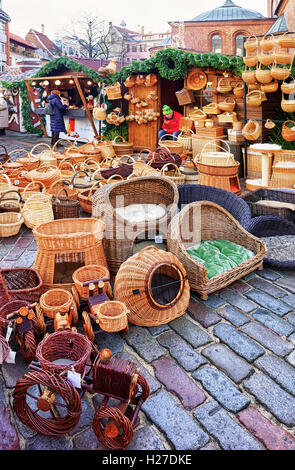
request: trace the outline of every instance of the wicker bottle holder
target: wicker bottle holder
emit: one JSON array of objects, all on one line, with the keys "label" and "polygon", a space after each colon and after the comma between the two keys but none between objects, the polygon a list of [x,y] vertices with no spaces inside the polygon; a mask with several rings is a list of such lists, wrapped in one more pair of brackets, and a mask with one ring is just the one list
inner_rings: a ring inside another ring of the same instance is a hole
[{"label": "wicker bottle holder", "polygon": [[10,237],[16,235],[19,231],[23,222],[24,222],[24,218],[17,212],[3,212],[5,213],[0,213],[0,237]]},{"label": "wicker bottle holder", "polygon": [[[112,298],[112,291],[111,286],[109,280],[109,273],[108,269],[104,266],[96,265],[87,265],[76,270],[72,275],[75,286],[81,298],[86,299],[89,297],[89,285],[82,286],[84,283],[101,279],[107,279],[104,283],[102,290],[102,292],[107,294],[109,298]],[[96,285],[93,293],[94,295],[98,294],[98,286]]]},{"label": "wicker bottle holder", "polygon": [[[159,250],[155,247],[151,246],[142,250],[137,254],[132,256],[122,264],[115,278],[114,291],[114,298],[124,303],[129,311],[128,316],[128,322],[142,326],[155,326],[167,323],[184,314],[188,306],[189,300],[189,288],[185,270],[180,262],[172,253]],[[166,301],[160,296],[164,291],[166,295]]]},{"label": "wicker bottle holder", "polygon": [[[282,124],[282,136],[286,141],[291,142],[295,141],[295,122],[290,120],[286,121]],[[290,127],[285,124],[290,123],[294,125],[291,127]]]},{"label": "wicker bottle holder", "polygon": [[[83,374],[86,364],[90,357],[90,355],[93,350],[93,346],[86,336],[79,333],[74,333],[70,331],[59,331],[51,334],[42,340],[37,347],[36,356],[39,360],[42,370],[58,374],[73,367],[76,372]],[[70,360],[72,364],[58,364],[54,362],[63,359]]]},{"label": "wicker bottle holder", "polygon": [[258,139],[261,134],[261,129],[259,124],[257,121],[249,120],[244,127],[242,131],[243,136],[248,140],[249,140],[253,141]]},{"label": "wicker bottle holder", "polygon": [[59,312],[69,312],[70,308],[73,303],[73,298],[72,294],[68,291],[64,289],[51,289],[46,292],[41,296],[40,301],[40,306],[43,312],[47,317],[52,318]]},{"label": "wicker bottle holder", "polygon": [[128,327],[128,321],[127,316],[129,312],[125,304],[121,302],[117,301],[108,301],[100,304],[96,307],[96,314],[99,325],[104,331],[111,332],[115,332],[123,330]]}]

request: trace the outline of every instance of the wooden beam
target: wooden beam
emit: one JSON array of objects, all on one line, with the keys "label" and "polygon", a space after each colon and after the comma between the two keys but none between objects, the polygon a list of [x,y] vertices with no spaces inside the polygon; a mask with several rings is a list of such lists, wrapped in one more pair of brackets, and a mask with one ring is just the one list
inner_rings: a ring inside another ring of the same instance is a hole
[{"label": "wooden beam", "polygon": [[84,95],[79,81],[77,77],[73,77],[74,80],[78,91],[85,109],[88,119],[91,125],[94,132],[94,137],[97,138],[99,137],[96,127],[93,120],[92,114],[91,114],[86,100]]},{"label": "wooden beam", "polygon": [[[27,80],[25,80],[25,81],[27,88],[30,99],[33,102],[34,106],[34,110],[35,109],[37,108],[37,104],[36,104],[33,92]],[[48,138],[48,136],[41,116],[38,115],[40,122],[41,127],[43,131],[44,137]]]}]

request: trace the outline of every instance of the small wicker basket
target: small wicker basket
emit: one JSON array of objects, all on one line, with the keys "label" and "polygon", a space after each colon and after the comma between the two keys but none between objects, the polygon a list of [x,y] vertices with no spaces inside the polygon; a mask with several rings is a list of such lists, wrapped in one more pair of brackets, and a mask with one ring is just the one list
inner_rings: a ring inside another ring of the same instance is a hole
[{"label": "small wicker basket", "polygon": [[19,231],[21,226],[24,221],[24,218],[17,212],[6,212],[4,213],[0,213],[0,237],[10,237],[16,235]]},{"label": "small wicker basket", "polygon": [[159,140],[159,146],[164,146],[168,148],[170,152],[180,154],[183,152],[183,144],[178,141],[170,140],[163,140],[164,137],[169,136],[169,134],[164,134]]},{"label": "small wicker basket", "polygon": [[232,87],[229,80],[224,77],[219,80],[216,91],[220,93],[227,93],[232,91]]},{"label": "small wicker basket", "polygon": [[246,51],[249,52],[256,52],[258,47],[258,42],[257,37],[252,35],[253,36],[249,36],[245,42],[244,46]]},{"label": "small wicker basket", "polygon": [[[104,285],[102,288],[102,292],[107,294],[109,298],[112,298],[112,293],[111,286],[109,281],[110,277],[108,269],[104,266],[98,265],[88,265],[80,268],[75,271],[72,276],[75,286],[81,298],[86,299],[89,297],[89,285],[83,285],[84,283],[88,283],[91,281],[95,281],[104,279]],[[95,283],[95,288],[93,293],[95,296],[98,292],[98,287]]]},{"label": "small wicker basket", "polygon": [[111,332],[115,332],[120,331],[128,327],[128,322],[127,315],[129,312],[125,304],[121,302],[117,301],[108,301],[100,304],[96,307],[96,315],[100,326],[104,331]]},{"label": "small wicker basket", "polygon": [[273,35],[271,34],[269,35],[265,35],[261,41],[260,39],[260,47],[262,51],[267,52],[272,50],[275,44],[275,40]]},{"label": "small wicker basket", "polygon": [[290,94],[295,92],[295,80],[293,76],[290,76],[290,77],[292,80],[291,81],[287,83],[284,81],[281,85],[281,91],[286,94]]},{"label": "small wicker basket", "polygon": [[246,124],[242,130],[242,133],[245,138],[252,141],[257,140],[261,134],[261,128],[258,122],[257,121],[249,120]]},{"label": "small wicker basket", "polygon": [[[172,163],[168,163],[163,166],[161,170],[161,174],[162,176],[166,176],[174,182],[177,186],[180,185],[185,184],[185,181],[186,177],[180,171],[178,166]],[[168,170],[169,167],[173,167],[173,169]]]},{"label": "small wicker basket", "polygon": [[72,294],[68,291],[64,289],[51,289],[46,292],[40,297],[40,306],[43,312],[47,317],[52,318],[59,312],[68,312],[73,304],[73,298]]}]

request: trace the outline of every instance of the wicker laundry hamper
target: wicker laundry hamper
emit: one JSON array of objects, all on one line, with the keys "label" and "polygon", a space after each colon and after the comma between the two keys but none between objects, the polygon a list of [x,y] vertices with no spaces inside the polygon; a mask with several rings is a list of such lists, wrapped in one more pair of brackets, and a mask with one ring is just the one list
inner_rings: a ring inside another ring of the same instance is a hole
[{"label": "wicker laundry hamper", "polygon": [[[133,246],[137,237],[142,236],[148,232],[156,231],[165,237],[166,227],[173,216],[177,211],[178,195],[177,186],[168,177],[154,176],[144,176],[142,177],[135,177],[128,180],[110,185],[106,185],[97,190],[93,198],[93,203],[92,216],[103,220],[106,225],[106,230],[103,242],[109,268],[111,272],[117,272],[121,264],[133,254]],[[166,210],[165,215],[158,219],[150,221],[144,220],[136,223],[132,223],[123,218],[116,212],[116,208],[128,206],[132,204],[151,204],[160,205]]]},{"label": "wicker laundry hamper", "polygon": [[[208,299],[208,294],[219,290],[257,269],[262,269],[265,252],[265,248],[264,243],[245,230],[230,213],[220,206],[212,202],[206,201],[197,201],[186,205],[172,220],[168,228],[167,241],[169,250],[176,255],[187,271],[190,287],[194,291],[198,292],[203,300]],[[207,271],[204,265],[194,259],[187,253],[186,248],[206,240],[214,240],[219,239],[228,240],[243,246],[254,253],[254,257],[225,272],[211,278],[207,279]]]},{"label": "wicker laundry hamper", "polygon": [[129,311],[127,320],[131,323],[142,326],[155,326],[167,323],[184,314],[188,306],[190,297],[190,291],[185,269],[180,261],[172,253],[160,250],[153,246],[149,246],[132,256],[122,264],[115,278],[114,291],[114,299],[118,300],[124,303]]}]

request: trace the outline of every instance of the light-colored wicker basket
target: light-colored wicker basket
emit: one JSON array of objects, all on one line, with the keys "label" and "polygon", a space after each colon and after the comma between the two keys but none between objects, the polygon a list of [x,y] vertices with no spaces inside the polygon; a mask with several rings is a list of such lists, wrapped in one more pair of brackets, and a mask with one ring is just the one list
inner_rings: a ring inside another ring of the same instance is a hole
[{"label": "light-colored wicker basket", "polygon": [[40,297],[40,306],[43,312],[46,316],[53,319],[58,312],[69,312],[70,309],[73,303],[73,298],[72,294],[68,291],[64,289],[51,289],[46,292]]},{"label": "light-colored wicker basket", "polygon": [[[133,143],[131,142],[127,142],[124,138],[124,137],[118,135],[113,139],[112,143],[116,156],[129,155],[127,154],[132,155],[133,153]],[[119,139],[123,140],[120,142],[116,141]]]},{"label": "light-colored wicker basket", "polygon": [[169,134],[164,134],[159,140],[158,145],[160,146],[164,146],[168,148],[170,152],[180,154],[183,152],[183,145],[181,142],[172,140],[163,140],[165,136],[166,137],[171,135]]},{"label": "light-colored wicker basket", "polygon": [[[114,290],[114,298],[124,303],[129,311],[128,316],[128,322],[142,326],[155,326],[167,323],[184,314],[189,304],[189,288],[185,270],[180,262],[172,253],[160,250],[153,246],[149,246],[138,253],[132,256],[121,265],[115,279]],[[159,299],[159,296],[163,291],[170,295],[166,303]],[[160,282],[161,276],[167,281]],[[155,282],[158,276],[158,283]],[[170,291],[173,285],[174,289]]]},{"label": "light-colored wicker basket", "polygon": [[206,105],[202,108],[205,113],[208,114],[220,114],[221,112],[221,111],[217,103],[211,103],[207,105]]},{"label": "light-colored wicker basket", "polygon": [[[34,146],[30,152],[31,157],[39,159],[39,163],[41,166],[44,162],[45,163],[51,166],[57,166],[57,159],[53,152],[48,144],[44,143],[39,143]],[[41,150],[40,151],[36,153],[36,149],[37,149]]]},{"label": "light-colored wicker basket", "polygon": [[178,141],[183,145],[183,149],[186,150],[191,150],[192,148],[192,137],[193,131],[189,129],[184,130],[186,131],[181,131],[177,138]]},{"label": "light-colored wicker basket", "polygon": [[244,64],[250,67],[256,66],[258,62],[258,56],[256,55],[248,55],[244,57],[243,56],[243,60]]},{"label": "light-colored wicker basket", "polygon": [[262,101],[264,101],[265,95],[261,90],[253,90],[248,93],[246,97],[247,105],[257,107],[261,105]]},{"label": "light-colored wicker basket", "polygon": [[273,81],[267,84],[261,84],[260,90],[265,93],[272,93],[277,91],[279,86],[277,80],[273,80]]},{"label": "light-colored wicker basket", "polygon": [[281,80],[285,80],[290,76],[291,72],[291,68],[279,67],[276,62],[272,65],[271,72],[271,74],[274,79]]},{"label": "light-colored wicker basket", "polygon": [[108,99],[113,100],[120,99],[122,98],[121,91],[121,87],[119,82],[116,82],[115,84],[105,87],[105,90],[107,94]]},{"label": "light-colored wicker basket", "polygon": [[[265,247],[263,242],[246,231],[229,212],[220,206],[212,202],[206,201],[198,201],[186,205],[173,219],[168,229],[168,234],[167,241],[169,250],[174,253],[183,264],[188,274],[189,283],[192,290],[198,292],[203,300],[207,299],[209,294],[219,290],[257,269],[262,269]],[[207,270],[203,264],[193,259],[186,251],[188,247],[206,240],[213,240],[220,239],[228,240],[243,246],[247,249],[254,252],[254,257],[219,275],[215,276],[210,279],[207,278]]]},{"label": "light-colored wicker basket", "polygon": [[274,48],[275,44],[275,40],[273,35],[271,34],[269,35],[265,35],[260,41],[260,47],[262,51],[266,52],[270,51]]},{"label": "light-colored wicker basket", "polygon": [[233,112],[236,105],[235,99],[232,97],[228,97],[223,100],[223,101],[218,103],[218,107],[223,111],[228,112]]},{"label": "light-colored wicker basket", "polygon": [[242,130],[242,133],[245,138],[252,141],[257,140],[258,138],[261,134],[261,128],[258,122],[257,121],[249,120],[246,124]]},{"label": "light-colored wicker basket", "polygon": [[0,237],[10,237],[16,235],[19,231],[24,220],[20,213],[16,212],[3,212],[5,213],[0,213]]},{"label": "light-colored wicker basket", "polygon": [[35,194],[29,197],[26,201],[21,211],[22,217],[23,215],[25,225],[31,229],[38,225],[43,223],[52,221],[54,219],[54,215],[51,202],[51,199],[49,195],[43,194]]},{"label": "light-colored wicker basket", "polygon": [[[220,167],[226,166],[231,166],[236,163],[234,157],[234,155],[230,152],[230,148],[227,142],[223,140],[219,140],[217,144],[214,139],[205,144],[200,154],[196,159],[195,163],[199,162],[205,165],[215,166]],[[208,150],[212,143],[216,144],[217,150],[213,151]]]},{"label": "light-colored wicker basket", "polygon": [[232,91],[232,87],[229,80],[226,78],[224,77],[219,80],[216,91],[220,93],[227,93]]},{"label": "light-colored wicker basket", "polygon": [[290,94],[295,92],[295,80],[293,76],[290,76],[290,77],[292,80],[290,82],[286,83],[285,81],[281,84],[281,88],[282,92],[286,94]]},{"label": "light-colored wicker basket", "polygon": [[37,194],[41,194],[46,191],[46,189],[45,185],[41,182],[29,182],[24,188],[21,193],[23,201],[24,200],[25,201],[29,199],[32,195]]},{"label": "light-colored wicker basket", "polygon": [[259,83],[266,84],[270,83],[271,82],[273,78],[271,72],[271,70],[267,69],[262,69],[260,64],[258,68],[256,71],[256,79]]},{"label": "light-colored wicker basket", "polygon": [[242,73],[242,78],[245,83],[250,84],[255,84],[256,82],[256,70],[247,70],[247,65]]},{"label": "light-colored wicker basket", "polygon": [[270,54],[264,54],[258,55],[258,59],[260,64],[263,65],[267,66],[270,65],[274,62],[274,55],[269,53]]},{"label": "light-colored wicker basket", "polygon": [[278,43],[280,47],[285,48],[295,48],[295,36],[290,34],[286,34],[286,33],[281,36],[278,37]]},{"label": "light-colored wicker basket", "polygon": [[295,99],[288,99],[288,100],[284,98],[283,93],[282,95],[281,106],[282,110],[286,112],[287,113],[291,113],[295,112]]},{"label": "light-colored wicker basket", "polygon": [[256,52],[258,47],[258,41],[257,37],[252,35],[253,36],[249,36],[245,42],[244,46],[246,51],[249,52]]},{"label": "light-colored wicker basket", "polygon": [[35,182],[40,182],[44,184],[46,188],[49,188],[52,184],[53,183],[61,178],[61,174],[60,170],[56,167],[43,165],[42,164],[36,169],[32,170],[28,172],[28,179]]},{"label": "light-colored wicker basket", "polygon": [[101,152],[104,159],[105,158],[112,158],[116,156],[114,148],[112,142],[108,140],[105,136],[97,136],[94,140],[95,144]]},{"label": "light-colored wicker basket", "polygon": [[[107,294],[110,299],[112,298],[112,291],[111,286],[109,280],[110,277],[108,269],[104,266],[96,265],[87,265],[76,270],[72,275],[75,286],[79,294],[80,298],[88,299],[89,295],[89,285],[83,286],[83,283],[91,281],[95,281],[99,279],[109,279],[104,281],[104,285],[102,289],[102,292]],[[98,294],[98,287],[96,283],[94,288],[93,295]]]},{"label": "light-colored wicker basket", "polygon": [[[161,171],[161,175],[167,177],[173,181],[177,186],[180,185],[185,184],[185,175],[183,175],[180,171],[178,166],[172,163],[167,163],[162,167]],[[172,171],[171,167],[173,167]]]},{"label": "light-colored wicker basket", "polygon": [[109,332],[115,332],[123,330],[128,327],[128,320],[127,316],[129,312],[125,304],[119,301],[108,301],[98,305],[95,309],[97,318],[97,319],[102,330]]},{"label": "light-colored wicker basket", "polygon": [[243,98],[244,94],[244,87],[242,83],[240,83],[236,85],[233,89],[233,93],[235,97],[239,98]]}]

